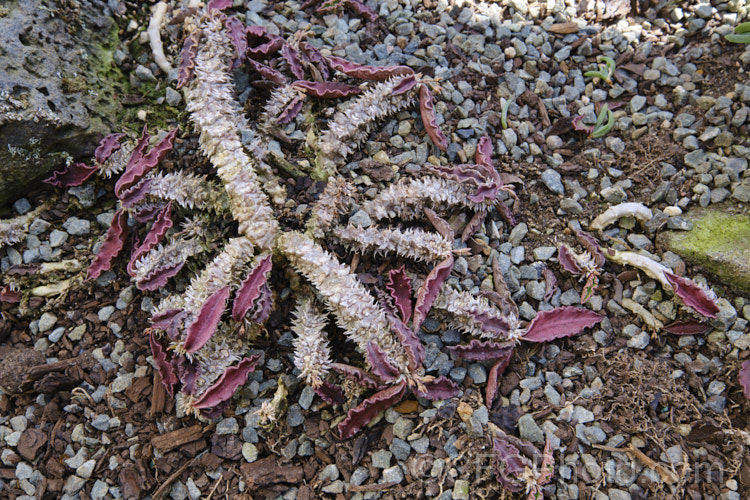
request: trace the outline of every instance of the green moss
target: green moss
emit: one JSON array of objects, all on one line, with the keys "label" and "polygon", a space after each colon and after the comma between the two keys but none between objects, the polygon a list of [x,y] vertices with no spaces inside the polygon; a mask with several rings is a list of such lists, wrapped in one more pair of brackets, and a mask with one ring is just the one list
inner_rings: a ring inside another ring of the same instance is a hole
[{"label": "green moss", "polygon": [[692,211],[685,217],[695,225],[691,231],[683,232],[665,232],[662,237],[668,248],[690,262],[701,266],[738,291],[750,292],[750,215],[728,206]]}]

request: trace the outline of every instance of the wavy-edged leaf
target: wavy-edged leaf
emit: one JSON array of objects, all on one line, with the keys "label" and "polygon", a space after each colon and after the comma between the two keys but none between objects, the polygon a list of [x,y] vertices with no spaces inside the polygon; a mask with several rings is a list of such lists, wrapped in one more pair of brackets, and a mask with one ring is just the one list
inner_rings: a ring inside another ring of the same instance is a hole
[{"label": "wavy-edged leaf", "polygon": [[493,168],[491,157],[493,153],[493,147],[492,142],[489,136],[482,136],[479,140],[477,146],[475,156],[475,160],[477,164],[480,164],[488,168]]},{"label": "wavy-edged leaf", "polygon": [[369,373],[359,368],[349,365],[338,363],[331,363],[330,368],[335,371],[365,387],[373,389],[379,389],[383,387],[383,383],[378,379]]},{"label": "wavy-edged leaf", "polygon": [[388,316],[391,329],[398,337],[407,355],[410,370],[414,371],[421,367],[424,360],[425,352],[424,347],[419,338],[413,330],[409,329],[405,323],[393,315]]},{"label": "wavy-edged leaf", "polygon": [[676,295],[682,300],[685,305],[693,309],[704,316],[710,318],[715,318],[720,309],[706,291],[690,279],[678,276],[665,270],[664,274],[671,285]]},{"label": "wavy-edged leaf", "polygon": [[416,301],[414,310],[413,327],[415,333],[419,328],[426,317],[434,301],[437,297],[443,283],[451,273],[454,261],[453,255],[451,255],[439,263],[432,269],[417,292]]},{"label": "wavy-edged leaf", "polygon": [[555,275],[549,268],[545,268],[542,272],[542,274],[545,280],[545,290],[544,301],[549,302],[555,293],[557,289],[557,280]]},{"label": "wavy-edged leaf", "polygon": [[99,164],[104,163],[114,151],[118,150],[121,146],[120,140],[125,137],[126,134],[122,133],[113,133],[102,138],[97,147],[94,154],[95,161]]},{"label": "wavy-edged leaf", "polygon": [[513,357],[513,345],[511,348],[498,358],[489,371],[487,385],[485,393],[485,404],[488,409],[491,410],[496,396],[500,378],[504,373],[506,369],[509,365]]},{"label": "wavy-edged leaf", "polygon": [[400,374],[399,370],[391,364],[382,348],[372,340],[367,343],[366,350],[367,358],[372,368],[373,373],[384,381],[388,381],[396,379]]},{"label": "wavy-edged leaf", "polygon": [[125,170],[118,180],[115,186],[115,194],[119,199],[124,192],[138,184],[141,179],[153,169],[165,156],[172,149],[177,130],[176,128],[167,133],[164,138],[151,148],[147,154],[144,153],[150,137],[145,126],[144,127],[143,133],[131,155]]},{"label": "wavy-edged leaf", "polygon": [[425,207],[423,210],[428,219],[433,226],[438,232],[442,236],[447,240],[451,242],[454,240],[455,236],[454,232],[449,223],[444,219],[437,215],[435,211],[428,207]]},{"label": "wavy-edged leaf", "polygon": [[485,341],[478,339],[472,339],[469,344],[462,345],[448,346],[446,348],[457,357],[473,361],[481,361],[494,360],[502,358],[504,359],[508,354],[513,352],[514,342],[505,342]]},{"label": "wavy-edged leaf", "polygon": [[165,350],[155,337],[155,334],[152,330],[149,336],[149,341],[154,361],[155,364],[165,388],[170,397],[174,397],[174,386],[178,381],[176,374],[175,374],[171,363],[167,358],[167,354]]},{"label": "wavy-edged leaf", "polygon": [[179,89],[188,83],[193,78],[195,67],[195,62],[197,55],[199,43],[202,36],[202,31],[199,29],[194,29],[185,39],[183,43],[178,71],[178,77],[176,89]]},{"label": "wavy-edged leaf", "polygon": [[305,94],[299,93],[289,102],[279,115],[276,122],[282,125],[289,123],[298,115],[304,104],[305,98]]},{"label": "wavy-edged leaf", "polygon": [[142,279],[137,281],[136,285],[139,290],[149,291],[153,291],[163,287],[167,282],[168,280],[177,275],[186,262],[182,261],[177,263],[155,269]]},{"label": "wavy-edged leaf", "polygon": [[156,217],[160,211],[163,205],[157,204],[149,204],[138,208],[132,215],[135,220],[140,223],[146,223]]},{"label": "wavy-edged leaf", "polygon": [[576,230],[576,237],[581,245],[589,252],[594,259],[596,266],[599,268],[603,267],[606,261],[606,258],[597,239],[587,232],[580,230]]},{"label": "wavy-edged leaf", "polygon": [[75,163],[65,167],[63,170],[54,172],[52,176],[41,181],[56,187],[64,187],[79,186],[94,174],[99,168],[98,166],[91,166],[81,163]]},{"label": "wavy-edged leaf", "polygon": [[[250,67],[264,78],[279,85],[287,85],[287,78],[281,73],[275,69],[269,66],[254,60],[250,58],[246,58],[246,61]],[[248,48],[248,52],[250,52],[251,48]]]},{"label": "wavy-edged leaf", "polygon": [[476,211],[462,232],[461,237],[461,241],[464,242],[471,238],[475,233],[481,229],[485,221],[487,215],[487,211]]},{"label": "wavy-edged leaf", "polygon": [[210,0],[206,5],[206,10],[216,10],[223,11],[233,6],[233,0]]},{"label": "wavy-edged leaf", "polygon": [[389,273],[388,281],[384,284],[394,302],[403,322],[407,323],[411,317],[412,312],[411,291],[411,280],[405,271],[403,264],[399,269],[392,269]]},{"label": "wavy-edged leaf", "polygon": [[[327,81],[330,77],[330,72],[325,58],[317,48],[306,42],[302,41],[297,45],[300,51],[314,66],[318,70],[320,79]],[[318,79],[317,76],[314,75],[314,79]]]},{"label": "wavy-edged leaf", "polygon": [[406,389],[406,381],[404,380],[399,383],[377,393],[365,400],[359,405],[349,411],[346,418],[338,424],[338,427],[341,439],[348,439],[358,432],[382,411],[392,406],[401,400],[404,396]]},{"label": "wavy-edged leaf", "polygon": [[6,285],[0,288],[0,302],[17,303],[21,301],[22,297],[20,293],[12,288],[10,285]]},{"label": "wavy-edged leaf", "polygon": [[405,93],[412,89],[416,86],[418,82],[415,75],[408,75],[395,85],[392,90],[392,95],[397,96]]},{"label": "wavy-edged leaf", "polygon": [[225,286],[218,290],[208,297],[202,307],[198,315],[192,323],[188,327],[182,348],[185,353],[194,353],[204,346],[213,335],[218,326],[225,308],[230,292],[230,286]]},{"label": "wavy-edged leaf", "polygon": [[267,275],[271,271],[272,265],[271,255],[266,255],[258,260],[255,266],[252,268],[236,293],[233,304],[232,313],[232,318],[236,321],[240,321],[255,303],[262,293],[262,287],[267,281]]},{"label": "wavy-edged leaf", "polygon": [[500,438],[493,439],[494,463],[494,469],[497,480],[507,490],[513,492],[519,492],[524,489],[525,483],[522,479],[527,467],[528,460],[523,457],[517,448],[505,440]]},{"label": "wavy-edged leaf", "polygon": [[175,309],[169,309],[158,314],[152,315],[151,320],[152,328],[159,329],[165,331],[171,340],[175,340],[179,334],[179,329],[188,314],[184,309]]},{"label": "wavy-edged leaf", "polygon": [[426,131],[435,146],[442,151],[446,151],[448,144],[447,138],[437,124],[434,106],[434,98],[427,85],[422,85],[420,89],[419,104],[422,121]]},{"label": "wavy-edged leaf", "polygon": [[484,202],[485,200],[492,201],[497,199],[497,195],[499,191],[499,187],[493,183],[488,183],[484,184],[481,184],[477,187],[475,192],[468,196],[468,199],[474,203],[479,204]]},{"label": "wavy-edged leaf", "polygon": [[336,56],[327,56],[326,59],[330,67],[344,74],[353,78],[371,81],[381,81],[386,80],[392,77],[409,75],[413,75],[414,71],[410,68],[406,66],[375,66],[361,65]]},{"label": "wavy-edged leaf", "polygon": [[338,405],[342,405],[345,401],[344,395],[341,389],[327,381],[323,380],[319,386],[313,388],[314,392],[329,404]]},{"label": "wavy-edged leaf", "polygon": [[[119,197],[123,208],[130,209],[135,208],[139,203],[145,200],[146,196],[150,191],[151,183],[151,179],[143,178],[130,188],[123,190]],[[154,206],[151,216],[147,219],[142,222],[144,222],[157,215],[158,211],[161,210],[161,205]],[[143,218],[143,215],[139,213],[139,217]]]},{"label": "wavy-edged leaf", "polygon": [[200,364],[197,360],[191,360],[183,356],[177,358],[173,358],[173,366],[176,368],[178,377],[182,385],[181,392],[191,395],[194,394],[196,383],[201,374],[202,370]]},{"label": "wavy-edged leaf", "polygon": [[269,318],[273,308],[273,294],[267,283],[264,283],[261,287],[261,292],[259,297],[255,302],[252,315],[250,316],[249,320],[254,323],[263,324]]},{"label": "wavy-edged leaf", "polygon": [[298,80],[291,84],[309,95],[321,98],[340,98],[359,94],[363,91],[359,87],[351,85],[335,82],[316,82],[304,80]]},{"label": "wavy-edged leaf", "polygon": [[583,272],[578,263],[574,253],[569,249],[567,245],[563,244],[558,250],[558,261],[563,268],[570,273],[577,276],[581,275]]},{"label": "wavy-edged leaf", "polygon": [[288,43],[284,43],[280,50],[282,56],[287,63],[291,72],[297,79],[302,80],[304,77],[304,71],[300,55],[297,50]]},{"label": "wavy-edged leaf", "polygon": [[367,20],[371,22],[375,22],[379,17],[375,11],[370,8],[362,2],[358,0],[344,0],[345,5],[363,17]]},{"label": "wavy-edged leaf", "polygon": [[227,35],[231,42],[234,49],[234,54],[232,68],[237,68],[244,59],[246,55],[248,45],[247,40],[247,33],[245,23],[234,17],[228,17],[225,21],[225,26]]},{"label": "wavy-edged leaf", "polygon": [[198,398],[193,402],[192,406],[197,409],[204,410],[212,408],[224,402],[229,400],[238,388],[246,383],[249,373],[254,370],[261,355],[254,355],[252,356],[243,358],[239,363],[226,369],[217,382],[210,387]]},{"label": "wavy-edged leaf", "polygon": [[105,239],[99,249],[97,254],[89,266],[87,273],[87,279],[92,279],[98,277],[105,271],[109,270],[113,260],[123,248],[127,235],[127,220],[128,214],[124,210],[120,209],[114,215]]},{"label": "wavy-edged leaf", "polygon": [[746,398],[750,399],[750,360],[744,361],[740,370],[738,374],[738,381],[743,388],[743,392]]},{"label": "wavy-edged leaf", "polygon": [[130,260],[127,266],[127,272],[131,277],[135,276],[135,263],[155,247],[163,238],[168,230],[173,226],[173,222],[171,218],[171,209],[172,203],[170,200],[162,209],[158,214],[149,232],[139,246],[132,251]]},{"label": "wavy-edged leaf", "polygon": [[418,396],[433,401],[441,401],[455,397],[460,393],[460,388],[452,381],[444,376],[441,376],[435,379],[427,381],[422,381],[421,384],[424,388],[423,391],[421,387],[414,388],[411,390]]},{"label": "wavy-edged leaf", "polygon": [[247,54],[258,57],[259,56],[267,57],[272,55],[279,51],[286,42],[282,37],[275,35],[268,34],[264,27],[258,26],[247,27],[247,35],[253,42],[257,42],[261,40],[266,40],[265,42],[257,43],[251,46],[249,43],[246,50]]},{"label": "wavy-edged leaf", "polygon": [[586,328],[592,327],[599,323],[604,317],[588,309],[571,306],[563,306],[550,310],[540,311],[528,326],[522,338],[527,341],[534,342],[544,342],[575,335],[581,332]]},{"label": "wavy-edged leaf", "polygon": [[678,335],[703,335],[708,332],[711,328],[709,324],[693,320],[689,320],[687,321],[677,321],[665,326],[663,329],[670,333]]}]

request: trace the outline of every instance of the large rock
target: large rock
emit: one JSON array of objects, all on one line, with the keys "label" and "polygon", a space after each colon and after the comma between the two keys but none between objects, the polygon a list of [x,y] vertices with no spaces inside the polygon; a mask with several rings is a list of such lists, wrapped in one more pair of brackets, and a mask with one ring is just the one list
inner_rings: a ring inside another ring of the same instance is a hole
[{"label": "large rock", "polygon": [[115,97],[115,82],[109,79],[109,75],[120,76],[111,54],[118,44],[116,24],[108,14],[107,1],[60,2],[55,0],[15,0],[0,2],[0,118],[0,207],[21,196],[29,188],[65,163],[66,158],[84,160],[92,154],[98,140],[112,129],[119,106]]},{"label": "large rock", "polygon": [[687,232],[669,231],[662,233],[659,237],[659,244],[681,256],[687,261],[702,267],[728,285],[736,292],[750,292],[750,210],[729,206],[712,206],[711,208],[690,210],[684,217],[693,223],[693,229]]}]

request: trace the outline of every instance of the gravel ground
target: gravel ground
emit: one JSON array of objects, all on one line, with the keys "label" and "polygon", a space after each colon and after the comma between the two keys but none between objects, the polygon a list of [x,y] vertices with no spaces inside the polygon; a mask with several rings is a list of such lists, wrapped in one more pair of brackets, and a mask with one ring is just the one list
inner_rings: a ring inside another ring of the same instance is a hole
[{"label": "gravel ground", "polygon": [[[654,216],[646,222],[628,217],[604,231],[616,247],[636,250],[716,290],[720,312],[705,335],[672,335],[649,328],[648,314],[666,323],[685,315],[654,280],[609,262],[588,307],[607,316],[598,327],[579,336],[542,345],[520,345],[500,385],[501,400],[489,411],[482,402],[490,365],[456,359],[442,348],[459,343],[462,336],[431,317],[423,325],[427,373],[450,376],[464,390],[459,398],[435,404],[413,397],[386,411],[378,421],[352,440],[341,442],[334,431],[345,410],[325,404],[293,374],[291,333],[274,317],[256,347],[263,360],[222,417],[208,424],[180,416],[151,369],[148,338],[142,334],[159,293],[144,295],[128,282],[123,262],[93,282],[83,281],[84,271],[115,210],[112,183],[100,179],[66,191],[42,190],[19,199],[3,217],[31,214],[28,235],[20,243],[0,249],[2,280],[19,284],[26,298],[19,304],[0,303],[0,379],[5,393],[0,400],[0,495],[9,498],[236,498],[496,498],[504,493],[492,476],[489,426],[496,425],[541,447],[548,441],[555,453],[556,470],[544,496],[557,499],[603,499],[676,498],[737,500],[750,497],[750,460],[746,450],[748,405],[735,378],[741,361],[750,356],[750,300],[657,244],[659,233],[692,229],[683,214],[693,207],[727,206],[746,214],[750,196],[750,79],[750,46],[728,44],[721,38],[749,16],[747,2],[632,2],[596,3],[504,1],[492,4],[465,1],[367,2],[381,17],[372,24],[350,11],[325,16],[292,1],[274,3],[235,1],[236,13],[285,37],[299,30],[311,30],[311,42],[358,63],[377,65],[403,64],[441,80],[436,108],[442,129],[450,132],[447,160],[460,164],[473,159],[478,137],[491,136],[498,170],[519,176],[517,225],[510,228],[495,213],[470,243],[471,254],[457,259],[449,284],[474,293],[486,288],[496,259],[525,321],[551,306],[579,304],[582,284],[559,267],[556,253],[561,244],[575,245],[574,232],[612,205],[627,201],[647,204]],[[416,173],[438,151],[428,142],[417,110],[407,110],[384,122],[344,170],[364,193],[379,181],[361,165],[370,157],[400,166],[401,176]],[[135,90],[159,101],[138,108],[149,113],[177,112],[182,100],[172,75],[164,75],[141,46],[148,13],[121,3],[122,45],[113,55]],[[592,126],[602,103],[614,110],[614,128],[602,138],[592,140],[570,129],[573,115]],[[236,74],[237,92],[252,119],[269,94],[243,73]],[[273,427],[261,424],[255,410],[286,388],[286,412]],[[167,161],[206,169],[196,149],[196,139],[185,135]],[[596,67],[600,54],[617,62],[611,84],[582,75]],[[317,186],[301,179],[289,184],[302,203]],[[305,140],[302,118],[283,129],[292,141]],[[559,289],[547,299],[547,268],[554,273]],[[359,267],[364,274],[380,264],[362,256]],[[167,26],[176,52],[180,25]],[[461,229],[467,217],[456,213],[450,224]],[[303,155],[279,142],[289,160]],[[20,394],[18,372],[28,376]],[[622,304],[640,304],[638,315]],[[501,122],[507,101],[507,129]]]}]

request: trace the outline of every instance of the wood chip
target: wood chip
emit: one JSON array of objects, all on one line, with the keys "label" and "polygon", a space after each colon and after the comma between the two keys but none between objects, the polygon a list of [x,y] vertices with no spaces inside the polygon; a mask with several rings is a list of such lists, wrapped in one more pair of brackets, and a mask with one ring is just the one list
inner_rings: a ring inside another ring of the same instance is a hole
[{"label": "wood chip", "polygon": [[156,436],[151,439],[151,445],[162,453],[167,453],[185,444],[196,441],[202,437],[204,430],[201,425],[196,424],[190,427],[181,428],[171,432]]},{"label": "wood chip", "polygon": [[577,33],[579,30],[578,24],[574,22],[565,22],[563,23],[558,23],[552,24],[548,30],[549,32],[559,34],[568,34]]},{"label": "wood chip", "polygon": [[276,456],[270,456],[252,463],[243,464],[240,468],[243,477],[251,490],[260,487],[280,483],[288,483],[297,484],[301,482],[304,476],[302,467],[285,465],[281,466]]}]

